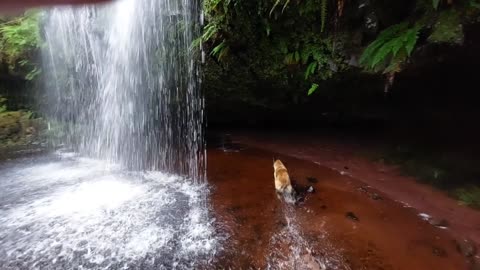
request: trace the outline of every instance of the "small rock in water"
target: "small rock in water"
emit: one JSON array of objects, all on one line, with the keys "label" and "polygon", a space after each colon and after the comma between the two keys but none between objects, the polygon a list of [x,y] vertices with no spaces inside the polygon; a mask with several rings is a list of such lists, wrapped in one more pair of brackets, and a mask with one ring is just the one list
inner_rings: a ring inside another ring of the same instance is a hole
[{"label": "small rock in water", "polygon": [[364,186],[360,186],[362,187],[358,187],[358,190],[362,192],[368,193],[368,189]]},{"label": "small rock in water", "polygon": [[316,190],[312,187],[314,186],[309,186],[307,190],[307,193],[314,193],[315,191]]},{"label": "small rock in water", "polygon": [[428,222],[432,225],[438,227],[448,227],[449,224],[447,220],[443,219],[431,218],[433,219],[429,219]]},{"label": "small rock in water", "polygon": [[312,184],[318,183],[318,180],[316,178],[312,177],[307,177],[307,181],[310,183],[314,183]]},{"label": "small rock in water", "polygon": [[370,196],[373,200],[381,200],[383,199],[379,194],[375,193],[371,193]]},{"label": "small rock in water", "polygon": [[348,166],[344,166],[344,169],[348,170],[350,168]]},{"label": "small rock in water", "polygon": [[433,247],[432,251],[435,256],[441,257],[445,257],[447,256],[447,252],[442,248],[437,247]]},{"label": "small rock in water", "polygon": [[352,212],[347,212],[346,215],[346,217],[354,221],[359,221],[358,217]]},{"label": "small rock in water", "polygon": [[472,261],[472,265],[471,270],[480,270],[480,258],[478,257],[474,258]]},{"label": "small rock in water", "polygon": [[321,209],[325,210],[326,208],[327,210],[327,206],[325,205],[321,205]]},{"label": "small rock in water", "polygon": [[467,239],[462,239],[464,240],[458,240],[456,241],[457,249],[461,254],[468,258],[473,256],[477,253],[477,249],[475,245],[471,240]]}]

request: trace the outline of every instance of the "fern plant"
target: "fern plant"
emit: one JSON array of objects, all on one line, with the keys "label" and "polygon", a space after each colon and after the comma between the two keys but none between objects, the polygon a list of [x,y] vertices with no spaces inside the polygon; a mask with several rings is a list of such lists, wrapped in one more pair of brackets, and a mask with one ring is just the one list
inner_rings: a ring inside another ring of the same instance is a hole
[{"label": "fern plant", "polygon": [[322,0],[321,3],[321,32],[323,32],[325,28],[326,19],[327,17],[327,0]]},{"label": "fern plant", "polygon": [[39,30],[39,13],[34,11],[29,11],[23,16],[7,22],[0,24],[0,60],[8,65],[10,70],[13,71],[22,70],[27,73],[27,79],[33,79],[39,72],[35,64],[30,61],[33,52],[40,48],[41,44],[41,40]]},{"label": "fern plant", "polygon": [[384,72],[387,73],[396,72],[400,70],[401,66],[404,62],[412,53],[417,41],[419,30],[422,28],[418,25],[411,27],[406,23],[401,23],[390,27],[381,32],[377,38],[365,49],[360,59],[360,64],[371,70],[378,70],[382,67],[384,67]]},{"label": "fern plant", "polygon": [[[273,12],[279,4],[280,4],[281,0],[276,0],[269,13],[270,18]],[[290,0],[286,0],[284,4],[283,3],[282,12],[281,10],[282,14],[290,2]]]},{"label": "fern plant", "polygon": [[[322,80],[326,80],[332,77],[337,71],[346,69],[346,65],[338,64],[343,62],[341,54],[335,53],[332,43],[330,39],[322,39],[318,37],[314,37],[313,39],[305,42],[293,55],[293,60],[295,60],[297,64],[300,64],[306,67],[304,74],[304,79],[307,81],[311,81],[314,76],[313,81]],[[312,94],[319,88],[319,84],[313,83],[307,92],[308,96]]]},{"label": "fern plant", "polygon": [[226,42],[225,40],[218,45],[213,48],[211,52],[211,55],[215,57],[219,60],[221,60],[227,55],[229,51],[229,47]]}]

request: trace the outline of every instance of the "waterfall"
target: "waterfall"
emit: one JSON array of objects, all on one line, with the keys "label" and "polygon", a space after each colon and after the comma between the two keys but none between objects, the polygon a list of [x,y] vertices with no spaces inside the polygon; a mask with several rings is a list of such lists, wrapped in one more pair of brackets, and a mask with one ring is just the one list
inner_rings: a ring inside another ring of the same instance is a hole
[{"label": "waterfall", "polygon": [[199,30],[198,2],[186,0],[120,0],[103,6],[61,7],[46,11],[43,33],[46,43],[43,53],[44,73],[46,93],[46,114],[56,121],[64,134],[63,142],[80,153],[120,164],[132,170],[160,170],[190,177],[197,180],[204,179],[205,163],[205,148],[203,137],[204,100],[199,87],[199,75],[196,51],[190,46]]}]

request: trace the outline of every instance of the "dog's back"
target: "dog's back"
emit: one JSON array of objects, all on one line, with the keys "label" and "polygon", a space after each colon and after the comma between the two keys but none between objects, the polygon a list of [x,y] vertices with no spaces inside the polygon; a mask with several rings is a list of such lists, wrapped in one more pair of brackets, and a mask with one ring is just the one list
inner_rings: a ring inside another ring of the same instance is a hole
[{"label": "dog's back", "polygon": [[279,160],[275,160],[273,165],[274,169],[274,174],[276,192],[283,193],[293,194],[293,187],[292,189],[290,178],[287,170],[283,163]]}]

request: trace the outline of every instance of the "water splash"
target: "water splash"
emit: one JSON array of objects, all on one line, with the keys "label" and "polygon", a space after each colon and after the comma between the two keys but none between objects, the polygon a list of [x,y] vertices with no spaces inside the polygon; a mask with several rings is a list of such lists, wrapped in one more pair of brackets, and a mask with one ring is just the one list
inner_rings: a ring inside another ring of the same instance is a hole
[{"label": "water splash", "polygon": [[330,242],[328,238],[327,232],[323,231],[318,235],[322,240],[321,246],[317,249],[313,248],[303,233],[296,219],[295,206],[289,205],[283,205],[282,210],[286,223],[284,228],[275,233],[270,240],[270,249],[272,250],[267,259],[267,269],[308,269],[313,270],[342,269],[349,270],[351,269],[337,249]]},{"label": "water splash", "polygon": [[118,166],[111,166],[104,161],[62,154],[58,157],[45,156],[37,160],[12,161],[6,168],[0,168],[2,179],[0,186],[0,269],[172,269],[192,269],[208,265],[218,246],[212,219],[208,218],[208,209],[199,204],[203,199],[203,195],[209,192],[207,185],[194,184],[186,178],[159,172],[126,172]]},{"label": "water splash", "polygon": [[121,0],[105,6],[66,7],[49,10],[45,14],[44,36],[47,43],[43,55],[48,104],[46,113],[58,122],[64,132],[63,140],[77,151],[102,159],[122,164],[130,169],[157,170],[177,173],[198,180],[204,179],[205,159],[203,135],[204,100],[200,92],[197,58],[191,44],[199,29],[198,2],[185,0]]}]

